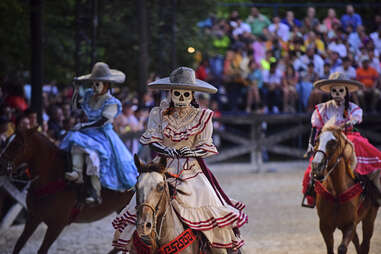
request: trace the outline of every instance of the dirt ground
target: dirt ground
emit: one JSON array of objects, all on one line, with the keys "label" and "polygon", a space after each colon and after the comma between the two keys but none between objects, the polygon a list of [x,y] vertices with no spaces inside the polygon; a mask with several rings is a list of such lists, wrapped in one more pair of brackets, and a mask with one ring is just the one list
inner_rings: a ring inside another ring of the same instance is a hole
[{"label": "dirt ground", "polygon": [[[245,253],[276,254],[286,254],[290,253],[297,254],[326,254],[324,243],[318,228],[318,218],[315,210],[300,207],[301,196],[300,191],[305,162],[294,162],[290,163],[266,163],[260,173],[253,173],[250,165],[244,164],[221,164],[211,166],[224,189],[232,198],[246,202],[249,219],[249,223],[242,228],[242,237],[246,240]],[[77,254],[102,254],[107,253],[110,249],[113,232],[111,224],[114,214],[100,221],[89,224],[74,224],[66,228],[59,238],[51,248],[49,253],[60,254],[68,253]],[[0,232],[0,254],[9,254],[22,230],[22,226],[15,226],[8,230]],[[26,254],[36,253],[43,237],[46,227],[41,225],[21,253]],[[379,215],[376,221],[375,231],[371,244],[371,254],[381,254],[381,216]],[[335,233],[335,243],[336,249],[341,237],[340,231]],[[352,254],[356,252],[351,243],[348,253]],[[361,232],[360,226],[357,231]]]}]

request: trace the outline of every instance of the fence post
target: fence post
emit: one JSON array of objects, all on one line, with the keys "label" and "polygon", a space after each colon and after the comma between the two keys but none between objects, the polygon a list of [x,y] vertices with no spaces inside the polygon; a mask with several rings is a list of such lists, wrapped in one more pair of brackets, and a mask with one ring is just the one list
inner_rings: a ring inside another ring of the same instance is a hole
[{"label": "fence post", "polygon": [[250,135],[251,139],[251,143],[255,145],[251,151],[250,156],[251,160],[250,158],[251,163],[254,168],[254,172],[258,173],[261,169],[263,164],[262,157],[262,138],[261,125],[260,121],[256,120],[254,120],[251,125],[251,131]]}]

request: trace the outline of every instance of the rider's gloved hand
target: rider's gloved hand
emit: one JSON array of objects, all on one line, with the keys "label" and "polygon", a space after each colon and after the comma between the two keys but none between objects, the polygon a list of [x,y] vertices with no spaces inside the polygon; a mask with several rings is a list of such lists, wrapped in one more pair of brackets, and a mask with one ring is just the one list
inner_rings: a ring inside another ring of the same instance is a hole
[{"label": "rider's gloved hand", "polygon": [[170,147],[165,147],[163,150],[167,156],[168,155],[170,157],[175,158],[180,156],[179,152],[174,148]]},{"label": "rider's gloved hand", "polygon": [[184,147],[179,150],[181,157],[196,157],[196,153],[191,149],[188,147]]},{"label": "rider's gloved hand", "polygon": [[312,156],[314,151],[314,148],[312,144],[310,143],[309,142],[307,150],[303,157],[306,158],[308,158]]},{"label": "rider's gloved hand", "polygon": [[77,131],[81,129],[82,128],[82,124],[80,123],[78,123],[74,125],[71,130],[73,131]]}]

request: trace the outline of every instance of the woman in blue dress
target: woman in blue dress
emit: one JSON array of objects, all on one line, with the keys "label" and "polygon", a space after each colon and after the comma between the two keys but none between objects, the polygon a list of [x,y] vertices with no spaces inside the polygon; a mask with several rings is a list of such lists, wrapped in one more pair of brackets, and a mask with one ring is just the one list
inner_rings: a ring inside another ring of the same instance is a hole
[{"label": "woman in blue dress", "polygon": [[111,95],[110,90],[111,83],[121,83],[125,81],[125,76],[123,72],[109,69],[108,65],[99,61],[94,66],[90,75],[88,74],[74,79],[78,81],[91,81],[93,85],[91,89],[86,90],[83,97],[79,100],[78,91],[78,87],[76,87],[72,99],[73,109],[80,108],[87,115],[88,122],[83,122],[76,124],[73,128],[65,137],[60,145],[60,148],[69,151],[72,157],[72,171],[65,173],[65,179],[78,183],[83,183],[83,172],[89,176],[90,182],[85,203],[94,204],[101,203],[101,186],[112,190],[124,192],[135,185],[138,174],[131,154],[115,132],[112,124],[114,119],[121,111],[121,105],[120,101]]}]

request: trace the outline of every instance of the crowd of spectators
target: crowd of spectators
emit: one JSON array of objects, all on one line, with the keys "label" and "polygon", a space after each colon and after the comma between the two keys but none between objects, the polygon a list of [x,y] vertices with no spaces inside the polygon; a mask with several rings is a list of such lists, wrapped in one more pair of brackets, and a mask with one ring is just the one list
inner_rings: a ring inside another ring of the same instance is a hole
[{"label": "crowd of spectators", "polygon": [[362,17],[357,13],[352,5],[347,5],[345,14],[340,17],[336,16],[335,9],[328,9],[326,17],[322,19],[317,18],[315,7],[308,7],[304,17],[295,17],[293,11],[289,10],[282,16],[267,17],[257,8],[253,7],[247,17],[241,17],[237,11],[233,11],[228,18],[211,18],[198,24],[207,35],[212,37],[213,50],[209,52],[202,52],[203,57],[197,69],[197,78],[210,82],[219,88],[219,94],[211,99],[217,100],[222,111],[269,113],[296,112],[311,112],[316,104],[328,99],[327,95],[313,88],[313,83],[318,80],[327,78],[330,73],[338,71],[343,72],[351,79],[359,80],[365,85],[364,89],[352,95],[352,100],[363,108],[365,112],[373,112],[380,111],[381,38],[381,14],[368,19],[373,19],[372,26],[365,28],[362,22]]}]

